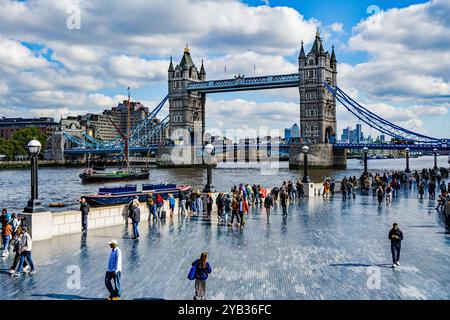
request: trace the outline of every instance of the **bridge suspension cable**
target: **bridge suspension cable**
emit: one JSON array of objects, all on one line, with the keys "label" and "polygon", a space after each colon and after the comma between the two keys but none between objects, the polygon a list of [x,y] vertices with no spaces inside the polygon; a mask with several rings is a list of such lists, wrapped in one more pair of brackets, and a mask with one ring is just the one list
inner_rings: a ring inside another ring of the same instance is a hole
[{"label": "bridge suspension cable", "polygon": [[347,110],[357,117],[361,121],[373,128],[383,133],[400,140],[417,143],[438,143],[442,139],[435,138],[420,134],[399,126],[389,121],[382,118],[361,105],[353,99],[337,86],[334,88],[326,82],[324,82],[325,86]]}]

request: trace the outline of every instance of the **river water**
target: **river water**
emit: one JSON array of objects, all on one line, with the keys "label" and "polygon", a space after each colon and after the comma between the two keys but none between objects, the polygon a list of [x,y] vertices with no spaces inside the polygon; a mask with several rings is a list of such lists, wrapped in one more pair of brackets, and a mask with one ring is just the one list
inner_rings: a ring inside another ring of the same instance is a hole
[{"label": "river water", "polygon": [[[233,185],[243,183],[260,184],[265,187],[270,187],[281,184],[285,180],[294,180],[303,177],[303,170],[288,170],[288,162],[281,162],[269,168],[260,164],[228,163],[220,164],[213,172],[213,183],[217,191],[229,191]],[[84,169],[76,168],[40,168],[39,173],[39,197],[45,206],[52,202],[63,202],[67,206],[63,208],[49,208],[49,211],[58,211],[78,208],[78,200],[81,195],[95,192],[105,184],[82,184],[78,175]],[[30,172],[28,168],[24,170],[0,170],[0,206],[8,208],[12,211],[21,212],[26,205],[30,195]],[[195,188],[203,188],[206,181],[206,169],[191,169],[181,168],[179,169],[152,169],[150,175],[150,181],[140,181],[135,183],[166,183],[187,184]],[[333,176],[338,180],[345,176],[360,176],[363,169],[362,161],[355,159],[349,159],[346,170],[309,170],[309,175],[314,182],[320,182],[327,176]],[[403,170],[405,166],[405,159],[376,159],[368,161],[369,172],[382,172],[390,170]],[[433,156],[424,156],[417,158],[410,159],[410,169],[416,169],[429,168],[433,166]],[[448,167],[447,156],[439,156],[438,161],[438,167]],[[113,183],[112,185],[118,185],[121,183]]]}]

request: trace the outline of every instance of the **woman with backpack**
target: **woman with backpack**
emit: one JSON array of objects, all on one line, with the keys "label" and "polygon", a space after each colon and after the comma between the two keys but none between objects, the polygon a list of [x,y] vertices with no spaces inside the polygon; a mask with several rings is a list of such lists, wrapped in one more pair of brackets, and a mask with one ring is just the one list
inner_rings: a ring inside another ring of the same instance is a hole
[{"label": "woman with backpack", "polygon": [[211,266],[207,260],[208,252],[204,252],[200,254],[200,258],[195,260],[192,264],[192,267],[188,277],[191,281],[195,279],[195,293],[194,300],[205,300],[206,285],[206,281],[209,275],[212,271]]}]

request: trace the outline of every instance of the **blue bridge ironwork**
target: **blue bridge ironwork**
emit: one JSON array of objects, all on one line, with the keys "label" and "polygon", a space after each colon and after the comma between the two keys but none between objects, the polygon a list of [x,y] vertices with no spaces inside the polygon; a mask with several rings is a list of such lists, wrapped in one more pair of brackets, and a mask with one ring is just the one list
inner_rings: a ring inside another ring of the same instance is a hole
[{"label": "blue bridge ironwork", "polygon": [[197,91],[201,93],[215,93],[235,91],[270,89],[278,88],[297,87],[299,86],[299,74],[274,75],[253,77],[247,77],[242,76],[237,77],[234,79],[214,80],[199,82],[192,82],[187,85],[187,91]]},{"label": "blue bridge ironwork", "polygon": [[[410,148],[412,150],[431,150],[435,148],[439,150],[450,150],[449,139],[440,139],[417,133],[399,126],[372,112],[357,102],[337,86],[335,87],[324,81],[325,88],[331,92],[342,105],[358,119],[370,127],[403,143],[395,144],[361,144],[339,143],[332,144],[334,149],[360,149],[365,148],[381,150],[389,150]],[[187,91],[195,91],[201,93],[212,93],[292,87],[299,87],[299,74],[286,74],[252,77],[237,76],[233,79],[215,80],[196,82],[190,82],[187,86]],[[168,125],[169,116],[165,117],[161,122],[148,133],[144,128],[158,115],[168,98],[167,95],[150,114],[137,126],[130,132],[130,152],[157,152],[158,146],[151,143],[151,137]],[[65,154],[102,153],[123,153],[123,141],[119,139],[107,142],[100,141],[83,132],[84,139],[76,137],[64,132],[64,136],[78,147],[64,150]],[[289,151],[289,144],[285,145],[278,145],[276,148],[281,156],[285,156]],[[239,148],[258,148],[254,146],[239,146]]]}]

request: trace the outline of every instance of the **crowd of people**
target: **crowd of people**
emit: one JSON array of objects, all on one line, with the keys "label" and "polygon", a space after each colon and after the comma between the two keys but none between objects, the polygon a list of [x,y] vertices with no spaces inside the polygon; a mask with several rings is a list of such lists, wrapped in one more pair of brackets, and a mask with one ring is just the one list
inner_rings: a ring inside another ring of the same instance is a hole
[{"label": "crowd of people", "polygon": [[10,274],[16,277],[20,276],[23,272],[27,272],[33,274],[36,272],[32,258],[32,240],[27,227],[21,225],[21,222],[18,218],[16,213],[11,213],[4,207],[0,216],[0,220],[2,227],[2,252],[1,256],[5,258],[9,256],[11,247],[14,255],[13,263],[9,270]]},{"label": "crowd of people", "polygon": [[[200,190],[178,191],[178,217],[203,215],[210,219],[215,205],[217,211],[218,223],[226,226],[242,228],[246,225],[246,220],[252,208],[265,208],[260,212],[265,212],[269,222],[273,206],[279,202],[283,216],[287,215],[288,204],[305,197],[304,184],[300,180],[294,181],[285,181],[279,186],[268,189],[260,185],[246,183],[233,186],[229,192],[220,192],[214,199],[212,193],[203,194]],[[363,175],[358,179],[354,176],[349,178],[345,177],[340,181],[340,189],[343,201],[356,197],[356,191],[359,187],[360,192],[367,195],[372,191],[372,195],[377,197],[379,203],[391,204],[393,198],[399,197],[400,190],[409,189],[417,192],[419,198],[423,199],[426,191],[428,195],[428,199],[437,201],[436,209],[442,209],[450,200],[449,195],[450,187],[449,172],[445,169],[422,169],[424,170],[411,172],[396,171]],[[2,227],[2,256],[6,257],[10,254],[11,246],[15,254],[10,272],[13,276],[18,277],[24,272],[32,274],[36,272],[31,253],[32,247],[32,240],[27,228],[23,226],[15,213],[9,213],[5,207],[1,212],[0,220]],[[122,257],[117,240],[112,240],[108,243],[111,249],[105,277],[105,284],[109,293],[108,300],[120,300],[121,292],[120,286],[122,266]],[[192,268],[188,275],[189,280],[195,280],[195,294],[194,299],[203,300],[205,296],[207,278],[212,269],[207,260],[207,252],[203,252],[192,264]],[[157,222],[166,218],[166,203],[161,195],[149,193],[146,202],[149,214],[149,220]],[[133,239],[139,239],[139,232],[138,227],[141,215],[141,210],[139,201],[137,197],[130,201],[127,207],[126,221],[131,220],[133,228]],[[395,223],[389,233],[388,237],[391,241],[393,268],[399,267],[400,250],[403,234]],[[323,184],[323,188],[317,193],[324,198],[334,196],[336,182],[333,177],[325,177]],[[82,197],[80,203],[82,231],[87,232],[90,207]],[[168,194],[167,200],[170,219],[174,216],[177,202],[173,194]],[[436,190],[439,196],[436,200]]]},{"label": "crowd of people", "polygon": [[415,190],[420,200],[424,199],[425,193],[428,193],[428,200],[436,200],[436,194],[438,191],[437,209],[443,208],[450,199],[449,190],[450,192],[450,180],[448,180],[449,174],[448,169],[441,168],[437,170],[431,169],[423,169],[420,171],[416,170],[413,172],[398,171],[386,172],[382,175],[377,173],[373,174],[363,175],[360,179],[362,193],[369,194],[371,188],[373,196],[376,196],[380,204],[384,201],[388,204],[392,204],[392,199],[399,197],[400,190],[405,189]]}]

